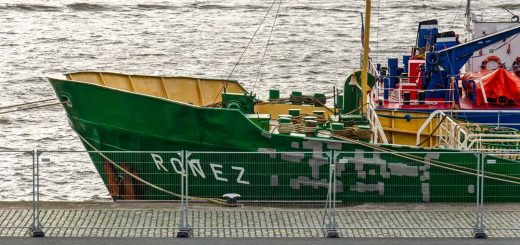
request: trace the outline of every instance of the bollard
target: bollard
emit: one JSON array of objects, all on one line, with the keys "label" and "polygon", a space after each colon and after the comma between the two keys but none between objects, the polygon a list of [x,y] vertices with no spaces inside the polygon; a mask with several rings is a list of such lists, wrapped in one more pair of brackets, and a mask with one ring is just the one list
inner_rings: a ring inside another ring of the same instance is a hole
[{"label": "bollard", "polygon": [[241,196],[240,194],[234,193],[227,193],[222,196],[224,198],[226,198],[227,202],[230,206],[234,206],[235,207],[239,206],[238,203],[238,198],[242,197]]}]

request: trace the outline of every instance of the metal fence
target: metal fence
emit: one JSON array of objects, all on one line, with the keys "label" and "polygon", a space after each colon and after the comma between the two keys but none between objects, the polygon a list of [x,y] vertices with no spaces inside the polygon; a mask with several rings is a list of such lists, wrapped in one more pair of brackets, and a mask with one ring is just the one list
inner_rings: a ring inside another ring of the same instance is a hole
[{"label": "metal fence", "polygon": [[5,179],[0,185],[2,198],[14,202],[2,202],[0,236],[44,236],[163,237],[473,237],[518,237],[517,232],[520,228],[520,166],[518,161],[507,160],[509,154],[495,155],[466,152],[369,152],[362,151],[298,152],[203,152],[187,151],[165,152],[86,152],[36,151],[0,152]]},{"label": "metal fence", "polygon": [[201,200],[197,198],[190,202],[190,198],[186,198],[184,203],[186,219],[182,224],[181,236],[190,236],[193,230],[195,236],[217,236],[239,230],[237,236],[277,236],[282,234],[281,230],[316,236],[337,236],[334,221],[334,197],[336,188],[332,188],[335,178],[331,152],[306,153],[302,152],[284,152],[280,153],[270,152],[234,152],[230,153],[208,152],[187,152],[185,164],[186,173],[185,180],[186,196],[203,197],[209,201],[225,207],[220,212],[210,213],[206,205],[197,205]]},{"label": "metal fence", "polygon": [[30,202],[32,193],[35,193],[36,183],[33,182],[33,177],[36,173],[33,164],[35,159],[32,151],[0,151],[0,172],[2,176],[2,181],[0,181],[0,198],[6,201],[1,203],[0,214],[0,236],[7,236],[15,234],[25,233],[30,226],[34,224],[35,218],[33,208],[36,202]]}]

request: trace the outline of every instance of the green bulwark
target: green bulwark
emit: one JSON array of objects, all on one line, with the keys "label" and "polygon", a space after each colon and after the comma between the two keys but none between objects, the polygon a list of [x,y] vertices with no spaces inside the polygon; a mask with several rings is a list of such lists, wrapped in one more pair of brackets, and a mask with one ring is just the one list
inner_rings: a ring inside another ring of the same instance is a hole
[{"label": "green bulwark", "polygon": [[[96,85],[56,79],[49,79],[60,101],[70,100],[64,106],[73,129],[89,143],[83,143],[89,151],[107,151],[107,159],[95,152],[90,153],[91,158],[107,187],[115,199],[126,198],[131,194],[133,199],[166,200],[179,198],[170,193],[180,193],[181,174],[185,170],[189,175],[190,195],[200,197],[220,197],[227,193],[239,193],[243,200],[321,200],[327,192],[331,166],[335,169],[337,199],[345,203],[380,202],[475,202],[477,193],[477,170],[485,166],[486,174],[492,178],[485,178],[486,201],[520,202],[519,174],[520,168],[519,162],[473,153],[433,149],[402,147],[387,145],[372,145],[355,141],[343,141],[321,138],[271,134],[236,109],[199,107],[183,103],[103,87]],[[128,176],[129,172],[153,185],[145,185],[142,181]],[[133,189],[124,192],[122,183],[132,184]],[[138,154],[131,151],[146,151]],[[113,179],[123,179],[117,183]]]}]

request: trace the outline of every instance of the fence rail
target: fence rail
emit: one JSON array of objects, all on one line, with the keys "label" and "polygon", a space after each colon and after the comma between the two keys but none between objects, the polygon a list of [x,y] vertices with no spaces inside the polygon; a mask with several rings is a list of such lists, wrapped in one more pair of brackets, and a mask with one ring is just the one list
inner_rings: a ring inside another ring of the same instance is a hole
[{"label": "fence rail", "polygon": [[[517,237],[516,231],[520,230],[520,165],[504,153],[491,155],[475,152],[377,152],[351,151],[277,152],[273,151],[247,152],[157,151],[136,152],[35,151],[0,152],[0,160],[9,164],[4,173],[22,177],[17,181],[5,178],[10,184],[2,184],[1,188],[14,188],[30,191],[31,200],[14,206],[3,203],[0,207],[0,236],[19,236],[27,232],[32,236],[56,236],[233,237],[294,237],[309,236],[338,237],[389,236],[422,237],[426,236],[479,237]],[[72,204],[63,201],[63,196],[74,197],[95,196],[98,201]],[[65,174],[66,167],[74,169],[78,174]],[[81,178],[97,174],[97,178]]]}]

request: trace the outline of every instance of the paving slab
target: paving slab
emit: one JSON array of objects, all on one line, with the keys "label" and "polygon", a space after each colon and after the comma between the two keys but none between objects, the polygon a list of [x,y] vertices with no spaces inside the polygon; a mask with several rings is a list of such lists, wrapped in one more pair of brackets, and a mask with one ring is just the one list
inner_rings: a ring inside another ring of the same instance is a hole
[{"label": "paving slab", "polygon": [[[245,204],[239,207],[218,206],[213,204],[191,203],[186,214],[188,224],[193,230],[193,237],[202,238],[311,238],[324,237],[328,227],[334,223],[341,237],[354,238],[472,238],[477,217],[474,206],[470,204],[370,204],[351,206],[340,206],[335,211],[335,221],[330,218],[331,211],[316,205],[261,205]],[[155,203],[151,202],[127,203],[44,202],[40,204],[39,217],[46,237],[105,237],[122,238],[129,237],[140,238],[174,238],[181,224],[182,210],[179,203]],[[495,204],[486,206],[484,213],[486,232],[490,238],[520,238],[520,205],[512,204]],[[27,229],[33,222],[33,214],[30,203],[19,202],[5,203],[0,203],[0,237],[28,237]]]},{"label": "paving slab", "polygon": [[334,244],[342,245],[346,244],[353,245],[369,245],[376,244],[397,245],[414,245],[418,244],[425,245],[443,245],[447,244],[462,245],[516,245],[520,243],[520,239],[486,239],[482,240],[453,238],[359,238],[337,238],[333,239],[321,238],[197,238],[181,239],[159,238],[1,238],[0,245],[60,245],[64,244],[87,245],[93,244],[100,245],[168,245],[174,244],[185,245],[205,244],[208,245],[259,245],[270,244],[275,245],[279,244],[290,245],[314,245],[319,244],[336,245]]}]

